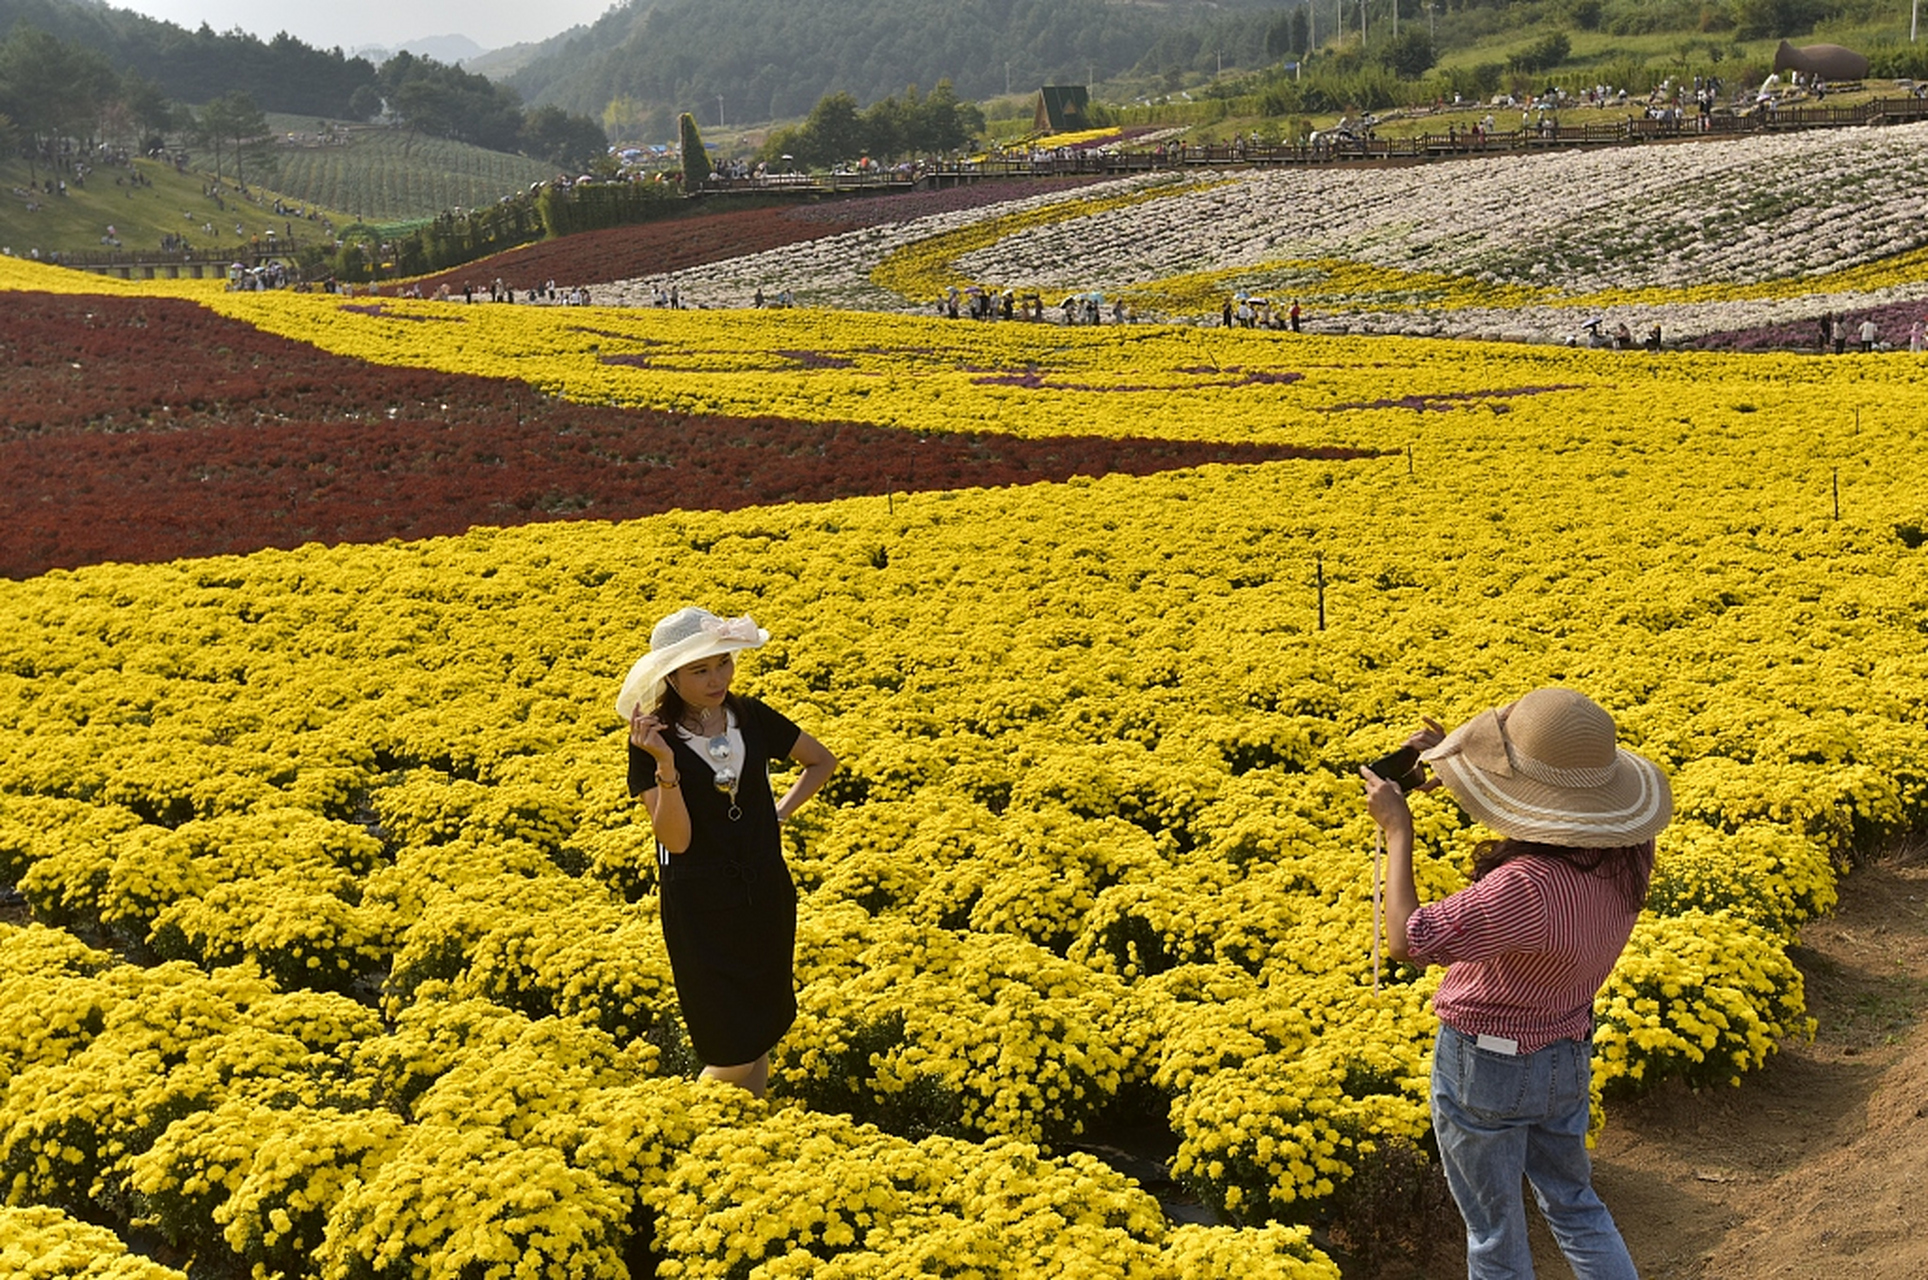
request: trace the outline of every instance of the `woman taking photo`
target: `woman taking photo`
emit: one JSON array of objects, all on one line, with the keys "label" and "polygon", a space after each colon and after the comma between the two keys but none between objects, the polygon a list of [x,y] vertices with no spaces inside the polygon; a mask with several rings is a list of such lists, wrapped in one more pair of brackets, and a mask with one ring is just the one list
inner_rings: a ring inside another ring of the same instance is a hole
[{"label": "woman taking photo", "polygon": [[1471,886],[1432,904],[1420,907],[1412,873],[1413,823],[1401,786],[1364,769],[1370,814],[1385,831],[1388,854],[1386,928],[1393,957],[1449,966],[1433,1001],[1440,1022],[1431,1088],[1433,1123],[1449,1185],[1467,1226],[1469,1278],[1533,1277],[1521,1181],[1529,1182],[1555,1238],[1579,1280],[1628,1280],[1636,1275],[1626,1244],[1593,1188],[1585,1137],[1589,1123],[1592,1002],[1617,961],[1645,899],[1656,835],[1669,822],[1673,806],[1666,778],[1652,762],[1618,747],[1610,714],[1572,689],[1542,688],[1447,733],[1434,721],[1407,740],[1469,814],[1503,838],[1477,847]]},{"label": "woman taking photo", "polygon": [[[768,1083],[769,1052],[796,1017],[793,970],[797,896],[781,851],[779,826],[819,789],[835,769],[835,757],[822,744],[762,701],[730,693],[737,652],[763,645],[770,637],[747,616],[724,620],[693,606],[664,617],[652,631],[649,651],[631,669],[615,705],[629,724],[629,791],[645,803],[658,850],[661,919],[681,1011],[704,1077],[733,1083],[761,1098]],[[773,800],[767,765],[785,757],[804,767],[781,800]]]}]

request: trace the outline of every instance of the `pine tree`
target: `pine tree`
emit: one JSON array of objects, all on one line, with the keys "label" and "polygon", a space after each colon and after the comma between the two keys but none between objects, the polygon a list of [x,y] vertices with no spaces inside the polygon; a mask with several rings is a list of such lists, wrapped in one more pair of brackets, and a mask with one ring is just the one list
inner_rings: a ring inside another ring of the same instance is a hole
[{"label": "pine tree", "polygon": [[686,112],[680,116],[679,125],[684,172],[684,191],[689,192],[698,190],[712,175],[712,167],[693,116]]}]

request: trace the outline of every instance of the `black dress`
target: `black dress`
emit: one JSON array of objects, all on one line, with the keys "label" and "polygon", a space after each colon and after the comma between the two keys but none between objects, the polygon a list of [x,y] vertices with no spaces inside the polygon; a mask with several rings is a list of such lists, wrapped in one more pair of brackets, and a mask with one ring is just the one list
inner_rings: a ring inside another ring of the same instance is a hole
[{"label": "black dress", "polygon": [[[735,1066],[754,1061],[775,1045],[796,1017],[793,966],[797,896],[783,857],[767,762],[787,757],[802,731],[792,722],[757,699],[732,695],[727,702],[742,736],[746,757],[735,802],[741,816],[730,818],[731,797],[715,788],[712,763],[674,731],[666,733],[691,825],[691,842],[686,851],[670,855],[659,846],[661,920],[682,1014],[696,1055],[708,1065]],[[629,744],[629,793],[639,796],[655,784],[656,765],[649,753]]]}]

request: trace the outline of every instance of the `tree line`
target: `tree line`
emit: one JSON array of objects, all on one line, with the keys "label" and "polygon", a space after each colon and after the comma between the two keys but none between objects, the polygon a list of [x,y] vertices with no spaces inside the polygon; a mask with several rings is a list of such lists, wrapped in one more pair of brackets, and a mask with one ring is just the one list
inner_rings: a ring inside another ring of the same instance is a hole
[{"label": "tree line", "polygon": [[529,111],[517,91],[461,69],[402,52],[377,67],[364,58],[311,48],[283,32],[267,43],[238,31],[218,35],[205,25],[193,32],[122,10],[87,8],[54,0],[0,0],[0,31],[10,32],[0,50],[0,111],[10,119],[17,143],[47,154],[51,139],[111,140],[148,153],[172,137],[206,143],[210,128],[219,138],[265,139],[267,111],[339,120],[376,120],[423,134],[526,155],[569,170],[584,169],[607,150],[608,141],[598,121],[551,104]]},{"label": "tree line", "polygon": [[866,156],[881,162],[901,157],[943,154],[969,145],[985,130],[985,118],[977,105],[960,100],[949,80],[940,80],[928,96],[921,96],[915,84],[908,87],[901,98],[893,95],[860,110],[853,95],[841,91],[820,99],[800,126],[773,131],[759,154],[765,161],[779,161],[787,155],[806,167],[827,167]]},{"label": "tree line", "polygon": [[[0,142],[26,156],[32,174],[44,163],[50,168],[65,168],[72,156],[92,153],[96,144],[118,145],[130,151],[150,153],[163,149],[170,134],[209,150],[218,178],[231,176],[241,183],[270,180],[276,168],[271,132],[264,114],[246,91],[235,90],[215,98],[198,111],[172,102],[153,81],[132,70],[118,74],[103,55],[29,27],[17,27],[0,47]],[[79,143],[77,151],[62,144]]]},{"label": "tree line", "polygon": [[102,55],[117,73],[136,72],[159,87],[162,94],[177,101],[202,102],[227,91],[246,91],[266,111],[346,119],[350,98],[357,88],[376,79],[376,67],[365,58],[346,56],[341,49],[317,50],[283,32],[266,41],[238,30],[218,34],[206,22],[194,31],[123,9],[73,3],[69,0],[0,0],[0,35],[26,26]]},{"label": "tree line", "polygon": [[600,123],[552,104],[527,111],[515,89],[461,69],[402,50],[382,65],[373,83],[361,87],[351,97],[349,114],[354,119],[391,118],[424,135],[461,141],[491,150],[521,154],[572,170],[585,169],[607,153],[609,142]]}]

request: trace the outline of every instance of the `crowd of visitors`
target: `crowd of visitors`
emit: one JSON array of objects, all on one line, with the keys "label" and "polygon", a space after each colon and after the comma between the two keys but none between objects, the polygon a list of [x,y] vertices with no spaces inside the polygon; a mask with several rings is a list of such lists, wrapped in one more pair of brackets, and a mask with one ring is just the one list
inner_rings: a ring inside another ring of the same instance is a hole
[{"label": "crowd of visitors", "polygon": [[[1864,316],[1857,326],[1850,318],[1827,312],[1819,319],[1816,346],[1819,353],[1840,355],[1845,353],[1851,340],[1855,342],[1858,350],[1864,353],[1890,349],[1892,344],[1881,342],[1879,324],[1872,315]],[[1922,352],[1924,343],[1924,324],[1928,322],[1928,315],[1911,321],[1907,332],[1908,350],[1916,355]]]},{"label": "crowd of visitors", "polygon": [[1222,327],[1286,330],[1297,333],[1302,331],[1303,310],[1300,301],[1295,298],[1286,308],[1277,308],[1270,299],[1238,292],[1223,304],[1221,315]]}]

